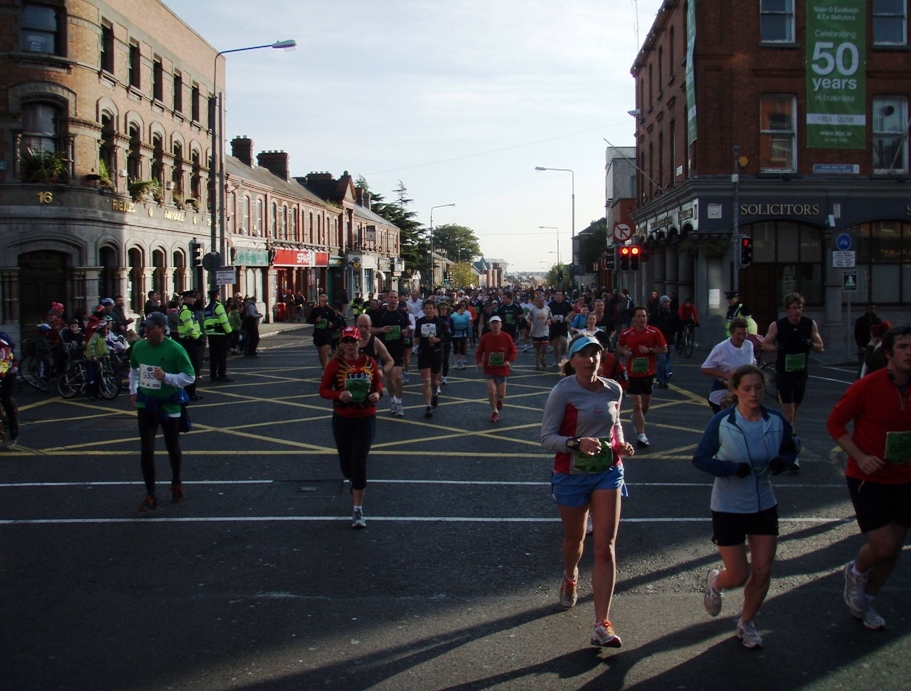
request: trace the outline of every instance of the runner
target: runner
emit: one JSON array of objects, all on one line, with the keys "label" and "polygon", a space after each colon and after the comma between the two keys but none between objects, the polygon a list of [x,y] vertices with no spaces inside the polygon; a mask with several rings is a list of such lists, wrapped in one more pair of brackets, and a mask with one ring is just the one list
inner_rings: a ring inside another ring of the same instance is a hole
[{"label": "runner", "polygon": [[637,435],[637,444],[641,449],[651,445],[645,433],[645,416],[649,409],[654,379],[657,370],[656,355],[667,353],[667,343],[659,330],[648,325],[648,316],[646,307],[635,307],[633,315],[633,326],[623,331],[619,336],[616,351],[628,359],[627,367],[630,378],[630,385],[628,391],[633,403],[633,412],[632,419]]},{"label": "runner", "polygon": [[403,384],[402,371],[406,349],[405,338],[410,328],[410,321],[407,315],[398,310],[398,293],[393,290],[388,294],[385,308],[374,311],[371,320],[371,333],[379,337],[388,351],[393,363],[391,375],[388,382],[391,393],[390,413],[394,416],[404,417],[403,404]]},{"label": "runner", "polygon": [[443,341],[447,328],[444,322],[437,314],[436,305],[430,301],[424,301],[423,316],[417,320],[415,327],[415,339],[418,350],[418,364],[421,375],[423,399],[426,407],[424,417],[433,418],[433,410],[437,408],[439,399],[442,373]]},{"label": "runner", "polygon": [[730,384],[734,371],[743,365],[755,364],[755,359],[752,342],[747,339],[748,324],[744,318],[738,317],[730,322],[730,338],[723,341],[715,346],[701,366],[702,373],[713,378],[712,385],[708,398],[708,403],[712,410],[716,414],[721,411],[723,402],[728,397],[730,390]]},{"label": "runner", "polygon": [[320,364],[324,370],[328,363],[332,346],[332,333],[338,326],[339,316],[336,310],[329,305],[327,295],[321,294],[318,298],[318,305],[312,309],[306,321],[313,325],[313,343],[317,350]]},{"label": "runner", "polygon": [[530,335],[534,348],[536,370],[546,369],[546,354],[549,342],[549,331],[554,319],[550,309],[545,303],[545,298],[542,292],[536,298],[535,305],[528,311],[528,321],[530,325]]},{"label": "runner", "polygon": [[552,347],[554,360],[554,367],[559,367],[567,346],[569,324],[573,311],[571,305],[564,300],[564,295],[562,291],[556,291],[553,299],[549,305],[552,315],[552,323],[550,327],[549,341]]},{"label": "runner", "polygon": [[514,294],[510,291],[506,291],[503,296],[503,304],[500,305],[496,313],[502,320],[502,331],[512,337],[513,341],[517,343],[519,330],[524,320],[524,312],[521,306],[514,302]]},{"label": "runner", "polygon": [[502,319],[498,316],[493,316],[490,320],[490,331],[482,336],[475,355],[478,368],[483,369],[488,391],[488,398],[491,408],[490,422],[495,423],[499,421],[499,412],[502,408],[506,392],[507,378],[511,370],[511,366],[517,355],[517,350],[515,342],[512,337],[502,331]]}]

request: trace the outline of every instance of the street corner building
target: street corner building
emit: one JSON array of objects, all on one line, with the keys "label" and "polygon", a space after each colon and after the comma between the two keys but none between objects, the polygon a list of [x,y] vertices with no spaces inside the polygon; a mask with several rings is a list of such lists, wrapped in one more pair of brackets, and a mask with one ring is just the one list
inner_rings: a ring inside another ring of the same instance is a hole
[{"label": "street corner building", "polygon": [[356,189],[349,175],[314,174],[292,178],[284,152],[261,152],[254,166],[251,138],[236,137],[229,156],[224,151],[225,55],[209,43],[158,0],[10,0],[4,5],[4,30],[0,37],[0,328],[23,337],[31,336],[53,302],[63,302],[68,316],[80,308],[90,310],[102,297],[125,296],[127,313],[141,314],[149,290],[166,297],[217,283],[228,293],[256,295],[261,312],[273,319],[287,294],[301,292],[311,303],[323,292],[332,296],[390,289],[404,270],[397,227],[370,211],[369,192]]}]

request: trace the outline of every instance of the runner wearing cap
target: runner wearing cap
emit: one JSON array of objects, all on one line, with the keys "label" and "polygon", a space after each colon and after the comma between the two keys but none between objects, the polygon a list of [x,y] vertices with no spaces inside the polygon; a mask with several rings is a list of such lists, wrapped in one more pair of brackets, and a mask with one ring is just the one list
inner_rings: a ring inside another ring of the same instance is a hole
[{"label": "runner wearing cap", "polygon": [[740,317],[747,317],[751,316],[751,310],[739,301],[739,292],[735,290],[726,292],[726,298],[728,302],[728,308],[726,316],[725,329],[726,336],[730,337],[730,325],[733,319]]},{"label": "runner wearing cap", "polygon": [[488,392],[488,398],[491,408],[490,422],[496,423],[499,419],[499,412],[503,406],[503,400],[506,394],[506,385],[511,366],[517,355],[517,349],[513,337],[502,330],[502,318],[495,315],[489,319],[490,331],[482,335],[480,342],[475,355],[478,368],[483,370]]},{"label": "runner wearing cap", "polygon": [[634,309],[632,326],[621,333],[618,339],[616,351],[628,359],[627,367],[630,380],[628,392],[633,402],[633,412],[632,419],[637,435],[637,444],[641,449],[651,445],[645,433],[645,416],[649,409],[654,379],[657,369],[656,355],[665,354],[668,349],[666,341],[660,330],[648,325],[648,314],[646,308],[641,306]]}]

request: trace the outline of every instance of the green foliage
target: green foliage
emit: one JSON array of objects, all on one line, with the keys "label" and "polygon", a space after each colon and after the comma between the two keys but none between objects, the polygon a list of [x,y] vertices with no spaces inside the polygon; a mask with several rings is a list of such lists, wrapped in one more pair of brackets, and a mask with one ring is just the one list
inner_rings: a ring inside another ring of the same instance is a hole
[{"label": "green foliage", "polygon": [[[548,286],[554,286],[565,290],[570,284],[569,267],[565,264],[555,264],[547,273],[545,279],[545,284]],[[561,282],[560,275],[562,271],[562,280]]]},{"label": "green foliage", "polygon": [[[400,180],[399,185],[394,192],[396,196],[396,202],[388,203],[382,195],[371,192],[371,211],[382,217],[400,229],[401,254],[405,261],[405,270],[408,275],[416,269],[424,273],[428,268],[428,245],[422,236],[421,225],[416,219],[417,213],[406,208],[413,201],[407,197],[407,190]],[[358,177],[356,187],[371,191],[364,177]]]},{"label": "green foliage", "polygon": [[45,183],[63,181],[67,175],[67,166],[68,160],[62,152],[54,152],[43,150],[37,150],[29,148],[21,154],[20,165],[21,178],[27,182]]},{"label": "green foliage", "polygon": [[586,228],[577,235],[579,241],[578,260],[581,265],[585,267],[591,267],[595,262],[599,261],[603,251],[607,244],[607,224],[606,217],[596,221],[592,221],[587,228]]},{"label": "green foliage", "polygon": [[450,260],[472,261],[482,254],[478,240],[473,230],[467,227],[455,224],[444,224],[433,228],[433,246],[435,252],[444,251]]},{"label": "green foliage", "polygon": [[137,180],[133,180],[128,183],[128,190],[133,201],[138,201],[143,202],[155,200],[157,194],[160,190],[160,185],[158,181],[153,179],[146,180],[141,179]]},{"label": "green foliage", "polygon": [[463,261],[454,263],[451,268],[452,276],[452,280],[451,287],[455,289],[464,288],[472,284],[475,279],[475,275],[471,268],[471,263],[463,259]]}]

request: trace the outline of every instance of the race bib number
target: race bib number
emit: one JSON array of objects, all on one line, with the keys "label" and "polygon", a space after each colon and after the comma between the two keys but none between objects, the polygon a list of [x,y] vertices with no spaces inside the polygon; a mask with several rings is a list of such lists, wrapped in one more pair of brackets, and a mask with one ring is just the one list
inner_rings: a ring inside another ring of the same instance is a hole
[{"label": "race bib number", "polygon": [[396,325],[394,326],[390,326],[390,331],[385,334],[386,340],[400,340],[402,337],[402,329],[400,325]]},{"label": "race bib number", "polygon": [[436,325],[432,323],[423,323],[421,329],[421,337],[437,336],[437,332]]},{"label": "race bib number", "polygon": [[327,319],[319,319],[316,323],[315,328],[324,330],[328,328],[329,324]]},{"label": "race bib number", "polygon": [[564,316],[559,314],[553,316],[553,321],[556,323],[562,323],[564,320]]},{"label": "race bib number", "polygon": [[493,367],[494,366],[503,366],[505,361],[505,357],[504,353],[488,353],[488,365]]},{"label": "race bib number", "polygon": [[785,355],[785,372],[798,372],[806,369],[806,354],[802,353],[790,354]]},{"label": "race bib number", "polygon": [[903,464],[911,461],[911,432],[887,432],[886,437],[886,444],[885,459],[891,463],[896,464]]},{"label": "race bib number", "polygon": [[649,370],[649,357],[633,357],[631,363],[631,372],[634,374],[647,374]]},{"label": "race bib number", "polygon": [[140,377],[139,386],[144,388],[157,390],[161,388],[161,381],[155,378],[154,373],[155,367],[151,365],[139,365]]},{"label": "race bib number", "polygon": [[614,465],[613,460],[613,454],[609,439],[601,439],[601,449],[599,453],[592,456],[587,455],[577,450],[573,450],[570,472],[570,474],[587,474],[600,473],[609,469]]},{"label": "race bib number", "polygon": [[507,315],[506,313],[506,318],[505,323],[511,325],[516,323],[515,316],[514,314],[508,313]]},{"label": "race bib number", "polygon": [[347,378],[345,381],[345,390],[351,394],[351,402],[360,403],[366,401],[370,387],[370,379],[366,378]]}]

